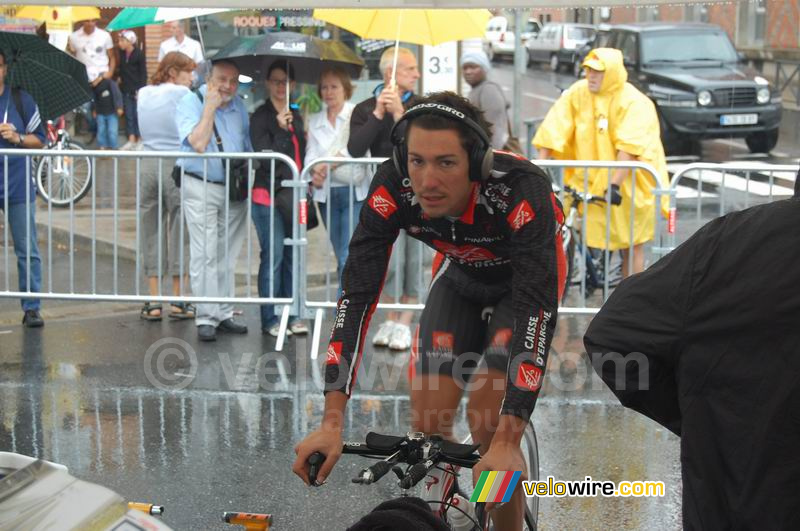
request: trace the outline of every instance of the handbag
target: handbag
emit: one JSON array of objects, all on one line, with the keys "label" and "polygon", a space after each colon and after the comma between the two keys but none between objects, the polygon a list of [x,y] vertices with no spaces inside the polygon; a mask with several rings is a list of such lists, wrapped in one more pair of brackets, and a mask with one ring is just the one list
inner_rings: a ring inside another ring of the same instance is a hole
[{"label": "handbag", "polygon": [[[292,226],[293,200],[293,194],[291,188],[281,188],[275,192],[274,200],[274,204],[283,222],[285,230]],[[307,217],[306,222],[307,226],[307,230],[311,230],[315,228],[319,225],[319,218],[317,214],[317,208],[316,203],[313,199],[310,190],[307,190]]]}]

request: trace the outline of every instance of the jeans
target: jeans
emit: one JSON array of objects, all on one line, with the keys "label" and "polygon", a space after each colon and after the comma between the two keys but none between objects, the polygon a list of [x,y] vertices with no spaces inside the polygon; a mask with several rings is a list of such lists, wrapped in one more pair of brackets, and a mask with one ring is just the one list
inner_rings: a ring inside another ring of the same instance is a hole
[{"label": "jeans", "polygon": [[[291,297],[292,285],[292,247],[284,245],[283,241],[286,235],[286,231],[280,213],[271,207],[252,203],[252,219],[256,229],[260,247],[260,262],[258,274],[258,297],[285,298]],[[260,309],[262,330],[269,328],[279,321],[274,304],[261,304]],[[270,267],[270,251],[272,255],[272,267]],[[272,293],[270,289],[270,282],[272,282]]]},{"label": "jeans", "polygon": [[132,94],[123,94],[123,104],[125,120],[125,128],[126,136],[132,136],[140,137],[140,133],[138,123],[136,93]]},{"label": "jeans", "polygon": [[[363,201],[357,201],[353,193],[352,219],[350,216],[350,188],[346,186],[330,187],[330,194],[326,202],[319,202],[320,213],[322,217],[322,221],[325,225],[331,241],[337,261],[337,273],[341,293],[341,276],[348,254],[350,239],[358,222]],[[328,226],[328,218],[330,214],[330,226]]]},{"label": "jeans", "polygon": [[99,147],[104,148],[117,149],[118,145],[117,139],[118,135],[118,119],[117,115],[112,113],[107,115],[99,114],[97,116],[97,135],[96,139]]},{"label": "jeans", "polygon": [[[10,228],[17,260],[19,287],[20,292],[28,292],[28,270],[30,273],[30,292],[41,292],[41,260],[38,247],[35,222],[35,200],[28,203],[9,203],[8,208],[8,224]],[[40,299],[28,298],[22,298],[21,303],[23,311],[40,310]],[[30,271],[28,268],[28,256],[30,252]],[[28,236],[28,223],[30,231]],[[0,202],[0,207],[4,206]]]}]

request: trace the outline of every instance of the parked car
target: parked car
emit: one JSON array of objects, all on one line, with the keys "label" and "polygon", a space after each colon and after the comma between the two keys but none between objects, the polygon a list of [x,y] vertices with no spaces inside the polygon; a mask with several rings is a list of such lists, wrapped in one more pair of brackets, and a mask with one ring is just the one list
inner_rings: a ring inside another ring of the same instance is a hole
[{"label": "parked car", "polygon": [[554,72],[564,65],[571,67],[576,61],[576,51],[595,36],[595,26],[586,24],[568,23],[552,23],[546,25],[536,36],[529,39],[526,44],[529,64],[540,62],[547,62]]},{"label": "parked car", "polygon": [[680,24],[648,23],[613,26],[610,30],[608,45],[622,51],[628,73],[628,80],[655,102],[661,122],[662,141],[668,154],[679,154],[698,151],[700,139],[739,137],[744,139],[751,152],[769,152],[777,143],[782,110],[781,96],[771,84],[756,71],[745,66],[743,56],[738,53],[726,32],[719,26],[708,24]]},{"label": "parked car", "polygon": [[601,24],[597,29],[592,39],[588,41],[577,49],[575,60],[572,68],[573,74],[576,78],[580,78],[584,75],[582,64],[588,54],[592,49],[607,46],[609,34],[609,25]]},{"label": "parked car", "polygon": [[[514,23],[502,15],[491,18],[487,25],[487,29],[484,41],[484,50],[489,58],[494,61],[504,57],[513,58],[515,48],[516,40],[514,32]],[[538,20],[530,18],[526,21],[525,30],[521,36],[523,46],[533,36],[539,33],[541,29],[541,25]]]}]

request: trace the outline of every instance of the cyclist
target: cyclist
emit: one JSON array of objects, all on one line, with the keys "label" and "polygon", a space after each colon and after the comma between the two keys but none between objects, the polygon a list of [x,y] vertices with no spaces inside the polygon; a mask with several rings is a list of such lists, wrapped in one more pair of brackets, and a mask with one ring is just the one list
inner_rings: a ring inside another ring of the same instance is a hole
[{"label": "cyclist", "polygon": [[[445,255],[432,280],[415,347],[415,377],[411,394],[412,430],[452,436],[453,421],[466,381],[470,379],[469,426],[484,458],[473,470],[475,479],[484,470],[526,471],[519,444],[543,380],[549,346],[556,323],[558,300],[565,281],[565,260],[559,234],[564,215],[544,173],[528,161],[490,148],[490,129],[479,110],[462,97],[448,92],[431,94],[407,111],[392,131],[393,157],[378,168],[350,245],[350,252],[343,272],[343,288],[327,353],[325,409],[321,426],[296,446],[295,472],[308,484],[308,456],[318,451],[327,457],[320,469],[318,483],[324,482],[342,453],[343,413],[354,386],[368,325],[379,298],[393,243],[401,229]],[[524,506],[520,488],[512,501],[496,511],[495,522],[501,529],[515,529],[520,527]],[[487,307],[495,307],[489,325],[483,319]],[[475,370],[483,351],[485,367]]]}]

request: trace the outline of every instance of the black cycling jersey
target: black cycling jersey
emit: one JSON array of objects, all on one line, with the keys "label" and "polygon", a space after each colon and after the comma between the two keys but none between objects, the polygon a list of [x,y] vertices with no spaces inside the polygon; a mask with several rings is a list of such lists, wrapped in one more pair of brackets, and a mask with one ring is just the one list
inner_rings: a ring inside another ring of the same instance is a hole
[{"label": "black cycling jersey", "polygon": [[563,211],[543,171],[527,161],[508,154],[496,153],[493,170],[486,180],[475,184],[472,199],[467,209],[459,219],[429,218],[423,212],[412,190],[409,179],[401,177],[390,160],[382,164],[373,178],[369,195],[350,243],[350,250],[343,274],[343,287],[327,353],[326,391],[338,390],[350,395],[354,386],[370,319],[378,303],[393,244],[401,229],[448,257],[453,267],[457,267],[478,283],[496,284],[510,281],[512,294],[513,332],[510,347],[506,393],[501,412],[526,419],[530,417],[543,380],[549,346],[555,329],[559,298],[565,279],[566,264],[559,229],[563,221]]}]

